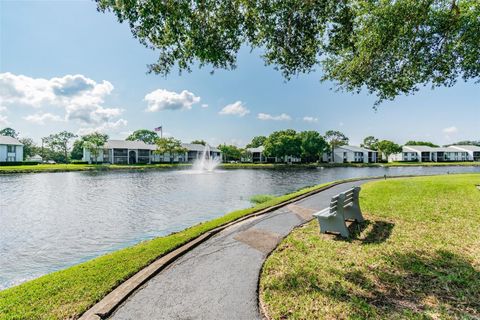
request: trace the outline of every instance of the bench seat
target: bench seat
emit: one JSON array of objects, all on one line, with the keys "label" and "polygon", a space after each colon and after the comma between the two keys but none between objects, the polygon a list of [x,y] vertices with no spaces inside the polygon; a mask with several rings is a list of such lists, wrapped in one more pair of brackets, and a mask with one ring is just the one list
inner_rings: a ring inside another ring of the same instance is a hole
[{"label": "bench seat", "polygon": [[359,205],[359,197],[360,187],[356,187],[332,197],[329,207],[315,213],[312,215],[318,219],[321,234],[322,233],[333,232],[337,232],[344,237],[349,237],[349,233],[345,221],[348,220],[354,220],[358,222],[363,222],[364,220]]}]

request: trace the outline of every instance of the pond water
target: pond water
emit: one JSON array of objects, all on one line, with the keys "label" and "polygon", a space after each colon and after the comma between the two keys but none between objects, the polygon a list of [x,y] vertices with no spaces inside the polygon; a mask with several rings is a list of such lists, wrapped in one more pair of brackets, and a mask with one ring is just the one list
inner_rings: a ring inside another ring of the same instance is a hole
[{"label": "pond water", "polygon": [[281,195],[303,187],[346,178],[391,175],[411,175],[468,172],[480,172],[480,167],[404,167],[390,168],[376,167],[370,168],[263,169],[240,169],[194,174],[188,170],[93,172],[76,172],[0,175],[0,290],[57,270],[88,260],[92,258],[151,238],[168,234],[237,209],[249,207],[251,195],[262,194]]}]

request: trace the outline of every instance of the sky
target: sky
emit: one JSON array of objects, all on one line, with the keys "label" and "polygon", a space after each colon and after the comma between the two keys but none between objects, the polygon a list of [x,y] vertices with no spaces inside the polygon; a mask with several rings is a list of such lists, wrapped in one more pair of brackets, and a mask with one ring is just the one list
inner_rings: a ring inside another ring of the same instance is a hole
[{"label": "sky", "polygon": [[376,111],[372,108],[376,98],[366,93],[355,94],[337,91],[332,83],[320,83],[321,70],[299,76],[287,82],[272,66],[265,66],[258,49],[252,53],[247,47],[240,51],[236,70],[217,70],[211,75],[212,68],[193,68],[193,72],[179,74],[175,71],[166,77],[147,73],[147,65],[157,60],[156,52],[146,48],[134,39],[127,25],[118,23],[113,13],[99,13],[93,1],[0,1],[0,128],[11,127],[17,130],[22,137],[30,137],[39,142],[42,136],[65,130],[81,135],[97,130],[107,133],[114,139],[123,139],[136,129],[152,129],[162,125],[165,134],[189,142],[195,139],[203,139],[213,145],[224,143],[244,146],[255,136],[291,128],[299,131],[316,130],[323,134],[326,130],[340,130],[348,136],[352,145],[359,145],[366,135],[391,140],[401,144],[409,140],[428,140],[442,145],[461,140],[480,140],[480,85],[461,81],[451,88],[423,88],[415,95],[398,97],[395,101],[382,103]]}]

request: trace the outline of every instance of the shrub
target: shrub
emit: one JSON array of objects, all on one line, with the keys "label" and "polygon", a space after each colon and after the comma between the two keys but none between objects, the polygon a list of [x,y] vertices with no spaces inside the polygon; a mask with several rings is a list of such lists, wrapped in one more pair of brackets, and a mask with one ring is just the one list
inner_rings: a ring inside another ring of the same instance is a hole
[{"label": "shrub", "polygon": [[258,194],[260,195],[255,195],[250,198],[250,202],[254,204],[260,204],[266,202],[276,197],[272,195],[262,194]]},{"label": "shrub", "polygon": [[12,162],[8,162],[2,161],[1,163],[0,161],[0,166],[13,166],[30,165],[38,165],[39,163],[34,161],[30,161]]},{"label": "shrub", "polygon": [[73,160],[69,163],[74,164],[88,164],[88,161],[77,160]]}]

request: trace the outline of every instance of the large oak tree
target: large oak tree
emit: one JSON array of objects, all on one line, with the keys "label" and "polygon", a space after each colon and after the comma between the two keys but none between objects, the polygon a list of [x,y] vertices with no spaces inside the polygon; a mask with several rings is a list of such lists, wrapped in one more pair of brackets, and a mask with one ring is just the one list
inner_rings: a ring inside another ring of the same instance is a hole
[{"label": "large oak tree", "polygon": [[442,86],[451,86],[459,79],[480,79],[480,1],[476,0],[228,0],[96,0],[99,11],[112,10],[120,22],[127,22],[133,34],[143,45],[158,51],[158,60],[148,66],[151,72],[167,75],[175,67],[181,70],[189,70],[195,65],[229,69],[235,68],[239,51],[242,47],[259,48],[265,63],[276,67],[287,79],[300,73],[308,73],[319,67],[322,71],[322,80],[331,80],[343,89],[356,92],[364,89],[378,96],[377,102],[404,94],[414,93],[421,85]]}]

